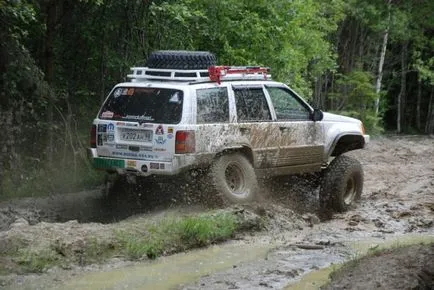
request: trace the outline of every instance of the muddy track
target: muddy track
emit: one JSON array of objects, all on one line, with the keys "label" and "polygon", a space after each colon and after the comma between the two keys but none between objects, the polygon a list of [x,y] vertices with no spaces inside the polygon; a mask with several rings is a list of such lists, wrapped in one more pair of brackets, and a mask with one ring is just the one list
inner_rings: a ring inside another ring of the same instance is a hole
[{"label": "muddy track", "polygon": [[[345,260],[351,254],[345,242],[366,239],[386,240],[393,236],[404,236],[412,234],[434,236],[434,138],[413,136],[406,137],[385,137],[374,140],[366,150],[348,153],[360,160],[365,169],[365,186],[360,205],[344,214],[335,214],[331,220],[320,222],[318,218],[318,192],[317,183],[311,179],[296,177],[274,179],[266,182],[264,188],[264,195],[268,198],[254,209],[270,218],[270,223],[265,232],[253,235],[247,234],[238,238],[238,243],[249,245],[264,244],[277,246],[276,250],[271,252],[267,260],[238,266],[227,272],[221,272],[201,278],[199,282],[181,287],[187,289],[225,289],[232,287],[255,289],[280,288],[312,270]],[[32,227],[37,227],[43,222],[44,227],[65,227],[60,224],[70,220],[77,220],[80,224],[65,224],[67,229],[79,234],[88,230],[104,230],[100,223],[116,225],[118,221],[131,219],[135,216],[151,217],[169,211],[180,213],[205,210],[200,204],[194,203],[182,191],[172,186],[155,191],[155,196],[147,197],[132,195],[108,199],[97,190],[65,195],[57,195],[45,198],[31,198],[9,201],[0,203],[0,235],[6,236],[12,227],[21,226],[13,223],[22,218],[31,225],[24,225],[38,240],[37,231],[31,231]],[[37,278],[53,282],[57,279],[45,274]],[[316,247],[316,249],[304,249],[297,246],[301,244]],[[22,276],[25,285],[33,280],[27,276]],[[75,274],[96,269],[76,270]],[[322,257],[313,262],[311,257]]]}]

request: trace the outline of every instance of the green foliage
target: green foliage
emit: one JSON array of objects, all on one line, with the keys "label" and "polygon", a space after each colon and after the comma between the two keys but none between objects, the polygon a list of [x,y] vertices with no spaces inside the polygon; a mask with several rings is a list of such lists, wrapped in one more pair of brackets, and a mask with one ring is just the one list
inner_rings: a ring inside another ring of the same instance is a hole
[{"label": "green foliage", "polygon": [[31,272],[40,273],[54,266],[59,264],[60,259],[61,259],[58,253],[51,249],[35,250],[23,249],[25,250],[19,250],[16,255],[16,259],[19,264],[23,267],[26,272]]},{"label": "green foliage", "polygon": [[335,112],[341,114],[359,119],[363,122],[366,129],[369,134],[377,135],[383,132],[381,125],[381,117],[376,115],[373,107],[374,101],[377,97],[373,83],[373,77],[371,73],[364,71],[355,70],[350,73],[345,75],[338,75],[338,78],[336,82],[336,87],[337,91],[329,95],[330,99],[335,103],[338,104]]},{"label": "green foliage", "polygon": [[166,33],[160,42],[159,48],[165,49],[170,48],[208,50],[217,53],[220,63],[228,65],[263,65],[272,67],[274,78],[289,83],[307,97],[311,94],[309,83],[311,77],[322,73],[328,69],[333,69],[335,56],[332,45],[328,42],[327,37],[329,33],[337,29],[337,24],[343,17],[341,1],[320,1],[283,1],[279,0],[267,1],[235,1],[231,0],[215,1],[208,0],[204,1],[183,0],[176,3],[163,2],[159,4],[155,2],[151,7],[151,12],[155,19],[158,32],[165,29]]},{"label": "green foliage", "polygon": [[181,241],[188,245],[193,245],[204,246],[217,241],[226,239],[231,237],[237,228],[236,220],[233,215],[225,214],[220,214],[222,215],[209,216],[189,217],[183,220],[180,224]]},{"label": "green foliage", "polygon": [[238,228],[236,216],[225,213],[220,213],[212,214],[208,213],[203,215],[180,218],[168,218],[164,219],[159,222],[148,227],[146,233],[136,233],[122,232],[118,234],[118,238],[127,256],[132,259],[139,259],[146,256],[152,260],[165,253],[171,253],[186,249],[205,246],[220,241],[230,238]]}]

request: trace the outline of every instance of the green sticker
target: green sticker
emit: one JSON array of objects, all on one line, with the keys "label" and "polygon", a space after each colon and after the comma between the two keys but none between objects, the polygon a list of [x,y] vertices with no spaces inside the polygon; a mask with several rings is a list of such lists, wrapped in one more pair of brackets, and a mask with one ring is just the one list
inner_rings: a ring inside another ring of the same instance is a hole
[{"label": "green sticker", "polygon": [[116,159],[98,158],[94,158],[93,163],[94,167],[97,168],[105,169],[114,168],[125,168],[125,162],[124,160]]}]

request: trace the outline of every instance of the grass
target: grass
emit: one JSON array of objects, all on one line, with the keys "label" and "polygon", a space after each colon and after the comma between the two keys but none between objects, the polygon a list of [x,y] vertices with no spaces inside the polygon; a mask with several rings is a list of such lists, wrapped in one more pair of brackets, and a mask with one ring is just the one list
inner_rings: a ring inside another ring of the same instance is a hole
[{"label": "grass", "polygon": [[32,272],[39,273],[43,272],[47,269],[51,268],[57,265],[61,262],[61,257],[54,250],[50,249],[36,250],[25,249],[19,250],[16,254],[16,261],[22,268],[23,272]]},{"label": "grass", "polygon": [[180,218],[167,218],[149,226],[146,232],[141,233],[119,232],[117,236],[123,249],[124,254],[131,259],[139,259],[145,256],[151,259],[154,259],[164,254],[168,254],[177,252],[192,248],[202,247],[219,241],[223,241],[228,239],[234,235],[238,228],[237,218],[233,215],[228,213],[220,213],[212,214],[208,213],[197,216],[191,216]]},{"label": "grass", "polygon": [[72,244],[56,240],[48,240],[41,244],[23,244],[19,249],[13,248],[8,253],[3,253],[5,260],[13,260],[14,266],[9,269],[0,266],[0,270],[12,272],[32,272],[39,273],[55,266],[68,267],[73,264],[81,266],[94,263],[101,263],[113,257],[124,257],[130,260],[139,260],[144,258],[155,259],[160,256],[172,254],[194,248],[203,247],[211,244],[230,239],[238,231],[242,230],[243,220],[231,212],[218,211],[180,217],[165,217],[155,221],[146,220],[135,223],[121,224],[123,230],[110,230],[103,238],[89,237],[84,236],[82,242]]}]

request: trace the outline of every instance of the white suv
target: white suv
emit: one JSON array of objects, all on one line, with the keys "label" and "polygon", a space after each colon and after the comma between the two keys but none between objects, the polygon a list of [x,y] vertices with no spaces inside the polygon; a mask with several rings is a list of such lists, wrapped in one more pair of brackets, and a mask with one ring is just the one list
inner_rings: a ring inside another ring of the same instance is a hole
[{"label": "white suv", "polygon": [[186,172],[205,170],[210,188],[231,202],[240,203],[250,202],[256,198],[258,193],[258,177],[318,172],[322,172],[321,206],[344,212],[361,195],[363,184],[363,172],[359,161],[342,154],[348,151],[363,148],[369,139],[360,120],[323,112],[313,108],[285,84],[272,81],[267,68],[257,67],[237,67],[215,66],[213,55],[206,52],[158,51],[151,56],[146,67],[134,67],[129,77],[132,81],[116,84],[102,106],[92,125],[90,154],[95,168],[122,175],[147,178],[161,176],[169,180]]}]

